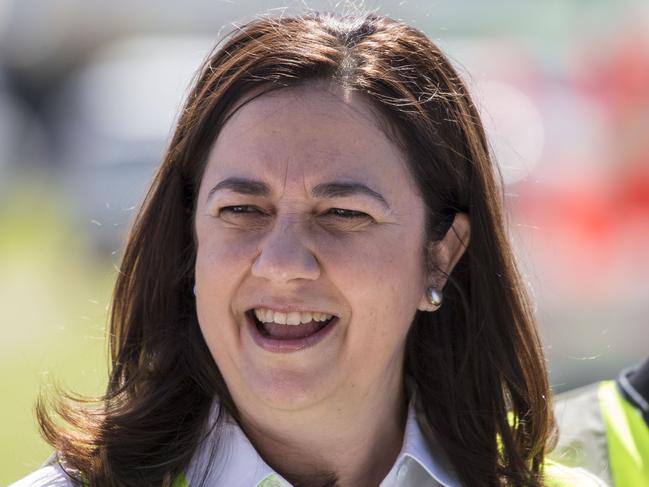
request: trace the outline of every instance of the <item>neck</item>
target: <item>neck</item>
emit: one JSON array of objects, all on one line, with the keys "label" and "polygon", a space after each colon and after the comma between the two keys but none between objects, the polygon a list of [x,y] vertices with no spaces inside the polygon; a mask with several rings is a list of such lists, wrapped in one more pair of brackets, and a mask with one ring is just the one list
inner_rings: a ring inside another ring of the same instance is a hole
[{"label": "neck", "polygon": [[649,403],[649,357],[640,365],[641,366],[632,373],[628,378],[629,381],[635,390]]},{"label": "neck", "polygon": [[293,411],[273,411],[265,418],[258,414],[253,418],[241,415],[241,423],[248,437],[264,460],[279,473],[295,485],[376,486],[383,480],[397,457],[402,446],[407,410],[403,385],[399,382],[396,387],[367,394],[358,394],[357,400],[338,401],[307,410]]}]

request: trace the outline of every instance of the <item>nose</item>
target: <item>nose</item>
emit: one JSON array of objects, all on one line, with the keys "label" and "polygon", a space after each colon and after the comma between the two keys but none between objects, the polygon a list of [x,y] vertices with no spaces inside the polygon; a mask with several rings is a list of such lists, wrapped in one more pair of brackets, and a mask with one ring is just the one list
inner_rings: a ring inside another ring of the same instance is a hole
[{"label": "nose", "polygon": [[281,223],[279,219],[261,244],[260,251],[252,266],[252,274],[257,277],[265,278],[281,285],[293,280],[300,279],[316,280],[320,275],[320,266],[315,254],[303,243],[306,239],[301,223],[294,221]]}]

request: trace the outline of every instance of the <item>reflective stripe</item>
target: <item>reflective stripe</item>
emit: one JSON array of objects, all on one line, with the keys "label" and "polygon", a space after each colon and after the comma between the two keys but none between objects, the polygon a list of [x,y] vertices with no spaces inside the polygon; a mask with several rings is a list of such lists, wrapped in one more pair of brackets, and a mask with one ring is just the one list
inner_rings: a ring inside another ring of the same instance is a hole
[{"label": "reflective stripe", "polygon": [[620,486],[649,487],[649,429],[641,416],[640,412],[626,401],[620,394],[617,389],[614,381],[603,381],[598,388],[598,396],[601,409],[606,428],[610,464],[614,485]]}]

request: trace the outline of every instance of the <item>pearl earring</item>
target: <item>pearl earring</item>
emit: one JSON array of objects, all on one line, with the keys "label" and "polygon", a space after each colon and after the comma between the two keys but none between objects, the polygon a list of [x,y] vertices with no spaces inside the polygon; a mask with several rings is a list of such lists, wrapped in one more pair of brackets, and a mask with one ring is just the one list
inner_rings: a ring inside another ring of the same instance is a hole
[{"label": "pearl earring", "polygon": [[442,306],[441,305],[443,300],[443,296],[441,292],[437,289],[436,288],[431,286],[427,290],[427,297],[430,304],[436,307]]},{"label": "pearl earring", "polygon": [[197,296],[197,288],[195,284],[193,287],[193,292],[194,296]]}]

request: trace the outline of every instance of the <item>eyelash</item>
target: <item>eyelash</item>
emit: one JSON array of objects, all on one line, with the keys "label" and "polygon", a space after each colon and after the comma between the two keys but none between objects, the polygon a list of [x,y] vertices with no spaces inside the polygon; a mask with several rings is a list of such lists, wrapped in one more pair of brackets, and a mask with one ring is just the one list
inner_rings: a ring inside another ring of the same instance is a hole
[{"label": "eyelash", "polygon": [[339,208],[332,208],[326,211],[328,215],[331,211],[334,216],[338,216],[342,218],[348,219],[361,218],[372,218],[365,213],[359,211],[343,209]]},{"label": "eyelash", "polygon": [[250,211],[235,211],[235,209],[240,209],[244,208],[247,209],[251,209],[251,208],[255,210],[255,212],[261,213],[263,213],[251,206],[247,205],[237,205],[235,206],[230,206],[224,207],[219,209],[219,215],[224,212],[229,213],[238,214],[253,213]]},{"label": "eyelash", "polygon": [[[339,208],[330,208],[325,215],[326,215],[333,211],[332,215],[345,219],[369,219],[374,220],[368,214],[358,211]],[[236,215],[247,214],[255,212],[265,214],[258,209],[249,205],[237,205],[233,206],[229,206],[219,209],[219,215],[224,212],[234,214]],[[245,209],[242,212],[241,209]]]}]

